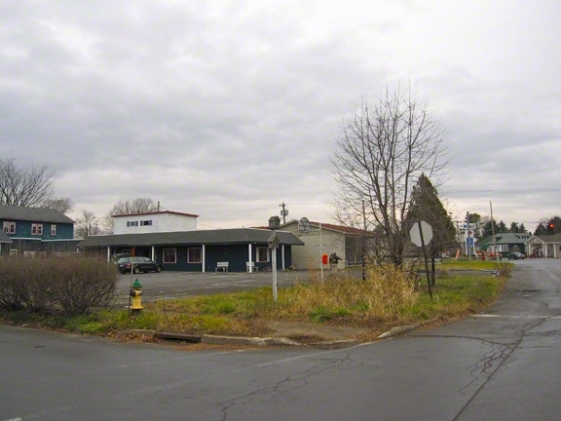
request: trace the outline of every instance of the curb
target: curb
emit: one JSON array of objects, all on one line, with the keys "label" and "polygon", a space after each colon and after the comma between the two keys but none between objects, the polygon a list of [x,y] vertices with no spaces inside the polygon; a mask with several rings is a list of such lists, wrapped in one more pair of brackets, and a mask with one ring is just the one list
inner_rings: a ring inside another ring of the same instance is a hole
[{"label": "curb", "polygon": [[333,349],[344,348],[360,344],[360,341],[353,339],[342,339],[338,340],[334,340],[326,341],[311,343],[307,344],[308,346],[321,349]]},{"label": "curb", "polygon": [[154,332],[153,338],[158,339],[169,340],[189,342],[197,343],[201,343],[201,335],[188,334],[184,333],[164,332]]},{"label": "curb", "polygon": [[243,337],[225,336],[217,335],[203,334],[201,338],[201,343],[214,344],[254,345],[255,346],[301,346],[300,343],[287,338],[279,337],[281,338],[263,337]]},{"label": "curb", "polygon": [[[155,339],[219,345],[247,345],[263,347],[270,346],[309,346],[328,349],[340,348],[352,346],[360,343],[360,341],[353,339],[330,340],[306,344],[303,344],[285,337],[250,337],[217,335],[205,334],[199,335],[183,333],[165,332],[158,332],[153,330],[131,329],[126,332],[131,333],[149,336]],[[396,327],[378,336],[379,339],[386,339],[401,335],[415,330],[425,325],[439,321],[438,317],[421,322]]]},{"label": "curb", "polygon": [[403,326],[396,327],[382,334],[377,338],[382,339],[391,338],[403,334],[413,331],[427,324],[435,322],[439,320],[438,318],[433,318],[435,319],[430,319],[425,321]]},{"label": "curb", "polygon": [[129,333],[147,336],[157,339],[172,341],[213,344],[216,345],[247,345],[263,347],[270,346],[311,346],[317,348],[331,349],[352,346],[361,342],[354,339],[344,339],[330,340],[306,344],[301,343],[285,337],[247,337],[205,334],[197,335],[193,334],[169,332],[160,332],[152,330],[136,329],[132,329],[125,332]]}]

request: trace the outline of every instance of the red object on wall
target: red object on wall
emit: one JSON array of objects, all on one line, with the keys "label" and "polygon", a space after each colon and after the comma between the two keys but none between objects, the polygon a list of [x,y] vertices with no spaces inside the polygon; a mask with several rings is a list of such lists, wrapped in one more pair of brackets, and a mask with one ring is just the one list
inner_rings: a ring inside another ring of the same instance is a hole
[{"label": "red object on wall", "polygon": [[328,255],[326,254],[322,254],[322,264],[326,265],[327,263],[328,265]]}]

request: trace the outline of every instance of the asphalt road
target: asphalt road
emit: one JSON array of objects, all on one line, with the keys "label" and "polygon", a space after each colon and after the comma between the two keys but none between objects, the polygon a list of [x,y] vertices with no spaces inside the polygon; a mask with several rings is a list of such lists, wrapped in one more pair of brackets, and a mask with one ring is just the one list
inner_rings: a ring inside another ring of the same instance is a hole
[{"label": "asphalt road", "polygon": [[498,304],[485,313],[438,328],[416,332],[394,339],[337,350],[290,348],[186,352],[155,345],[112,343],[98,338],[82,337],[0,326],[0,420],[206,420],[250,421],[265,420],[393,420],[507,421],[523,420],[558,421],[561,417],[560,381],[561,377],[561,260],[527,260],[517,262],[506,292]]}]

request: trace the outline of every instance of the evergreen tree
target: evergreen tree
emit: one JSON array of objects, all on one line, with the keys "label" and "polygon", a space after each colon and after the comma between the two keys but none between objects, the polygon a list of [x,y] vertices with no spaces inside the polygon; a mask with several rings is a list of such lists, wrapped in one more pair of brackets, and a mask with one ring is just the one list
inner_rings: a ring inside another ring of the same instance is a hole
[{"label": "evergreen tree", "polygon": [[495,233],[508,233],[509,231],[505,223],[501,220],[495,227]]},{"label": "evergreen tree", "polygon": [[489,219],[483,226],[482,231],[482,238],[485,238],[493,235],[493,227],[495,227],[495,234],[496,232],[497,221]]},{"label": "evergreen tree", "polygon": [[438,257],[441,251],[446,251],[452,247],[457,246],[456,237],[456,230],[451,217],[446,210],[438,197],[437,190],[426,176],[422,173],[413,189],[411,199],[411,205],[407,217],[408,224],[411,226],[417,222],[423,220],[432,226],[433,234],[433,238],[429,245],[430,255],[433,257]]},{"label": "evergreen tree", "polygon": [[534,235],[539,236],[548,234],[548,232],[545,226],[541,223],[537,226],[537,227],[534,233]]}]

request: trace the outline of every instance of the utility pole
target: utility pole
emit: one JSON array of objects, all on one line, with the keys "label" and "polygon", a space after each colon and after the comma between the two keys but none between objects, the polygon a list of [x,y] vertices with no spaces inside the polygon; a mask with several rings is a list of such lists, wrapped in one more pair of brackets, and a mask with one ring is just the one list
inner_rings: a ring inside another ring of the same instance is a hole
[{"label": "utility pole", "polygon": [[470,238],[469,234],[470,230],[469,224],[470,226],[470,216],[469,212],[467,212],[466,217],[466,224],[467,222],[466,230],[466,253],[468,257],[468,260],[471,260],[471,251],[469,241],[470,243]]},{"label": "utility pole", "polygon": [[495,229],[494,225],[493,212],[492,203],[490,200],[491,223],[492,229],[493,243],[493,247],[495,255],[496,260],[497,262],[499,261],[496,243]]},{"label": "utility pole", "polygon": [[366,279],[366,230],[367,228],[366,221],[365,202],[366,201],[362,200],[363,225],[362,247],[362,280],[365,281]]},{"label": "utility pole", "polygon": [[288,209],[284,208],[286,207],[286,205],[283,201],[283,203],[279,205],[282,209],[280,213],[283,219],[283,225],[286,224],[286,216],[287,216],[289,212]]}]

